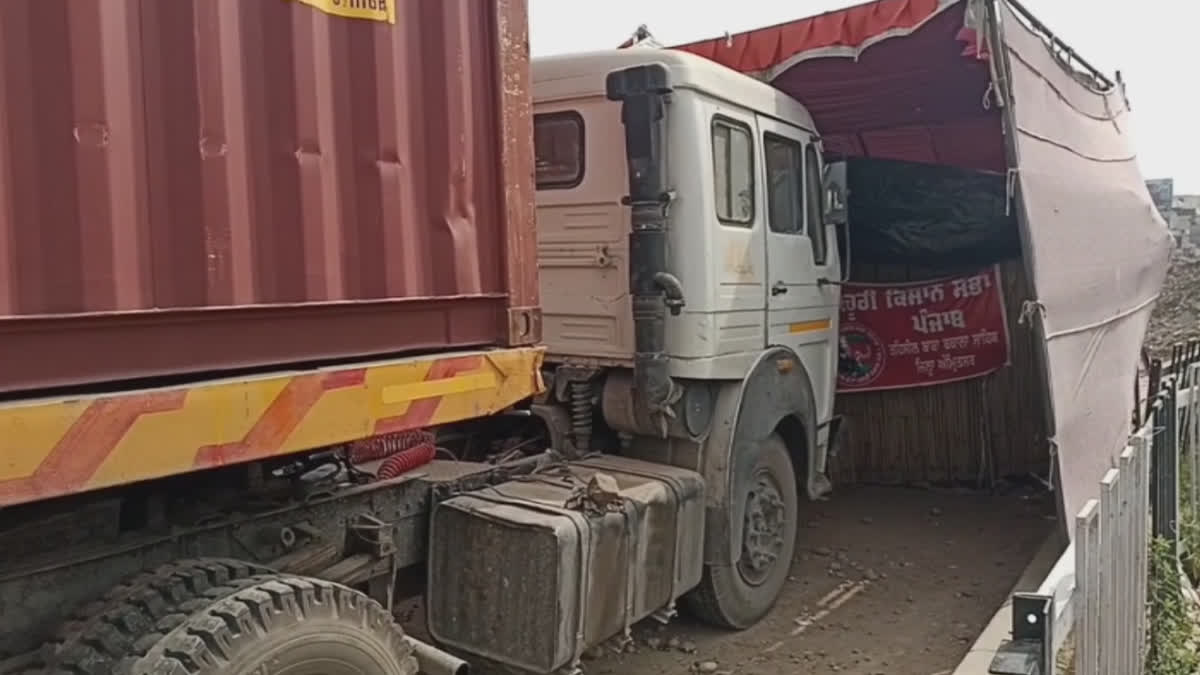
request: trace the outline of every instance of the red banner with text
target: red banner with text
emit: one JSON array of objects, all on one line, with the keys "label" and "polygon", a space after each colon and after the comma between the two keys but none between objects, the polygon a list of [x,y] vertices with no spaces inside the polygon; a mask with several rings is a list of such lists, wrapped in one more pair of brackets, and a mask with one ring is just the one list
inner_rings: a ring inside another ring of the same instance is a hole
[{"label": "red banner with text", "polygon": [[839,341],[838,392],[853,392],[928,386],[983,376],[1009,364],[1009,337],[999,267],[994,266],[971,275],[929,282],[882,284],[847,284],[843,287]]}]

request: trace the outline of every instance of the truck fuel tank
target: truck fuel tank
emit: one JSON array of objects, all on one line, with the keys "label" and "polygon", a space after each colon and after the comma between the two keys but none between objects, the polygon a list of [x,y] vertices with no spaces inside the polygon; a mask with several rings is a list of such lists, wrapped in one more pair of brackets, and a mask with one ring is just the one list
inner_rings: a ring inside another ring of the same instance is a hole
[{"label": "truck fuel tank", "polygon": [[612,456],[562,464],[516,480],[457,496],[437,505],[432,516],[427,599],[428,624],[431,635],[443,645],[530,672],[548,674],[577,663],[585,650],[621,633],[635,622],[673,605],[677,598],[700,583],[703,562],[704,484],[701,475],[685,469]]}]

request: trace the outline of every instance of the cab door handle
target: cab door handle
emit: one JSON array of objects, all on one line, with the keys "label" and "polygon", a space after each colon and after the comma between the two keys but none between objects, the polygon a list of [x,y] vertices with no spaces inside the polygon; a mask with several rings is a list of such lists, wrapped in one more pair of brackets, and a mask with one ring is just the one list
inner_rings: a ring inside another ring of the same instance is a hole
[{"label": "cab door handle", "polygon": [[778,281],[771,287],[771,295],[774,296],[785,294],[788,292],[788,286],[782,281]]}]

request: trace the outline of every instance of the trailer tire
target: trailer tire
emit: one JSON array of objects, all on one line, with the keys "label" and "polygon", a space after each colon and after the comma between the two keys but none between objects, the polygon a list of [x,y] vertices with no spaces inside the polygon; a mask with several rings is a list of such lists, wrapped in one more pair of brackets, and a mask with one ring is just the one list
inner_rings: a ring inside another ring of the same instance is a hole
[{"label": "trailer tire", "polygon": [[49,675],[109,675],[120,659],[127,657],[140,637],[148,632],[153,632],[157,624],[181,603],[194,598],[214,587],[223,587],[239,580],[270,572],[267,568],[231,559],[202,558],[178,561],[135,575],[112,589],[97,601],[85,605],[68,618],[41,650],[41,658]]},{"label": "trailer tire", "polygon": [[266,575],[207,592],[202,597],[182,604],[179,613],[160,622],[161,632],[147,636],[138,642],[143,654],[125,661],[116,672],[125,675],[157,675],[177,673],[191,675],[251,675],[263,672],[268,663],[273,673],[298,668],[300,672],[319,672],[303,668],[316,666],[323,675],[416,675],[419,669],[411,645],[384,606],[359,592],[332,582],[289,575]]},{"label": "trailer tire", "polygon": [[[757,527],[752,529],[750,521],[743,529],[743,549],[738,563],[731,565],[706,564],[700,585],[684,598],[687,607],[702,621],[719,627],[740,630],[754,625],[771,610],[786,583],[795,549],[797,533],[798,491],[795,471],[786,444],[780,435],[772,434],[763,443],[759,457],[747,481],[736,488],[739,496],[748,500],[747,520],[758,520]],[[770,551],[747,549],[762,549],[765,541]]]}]

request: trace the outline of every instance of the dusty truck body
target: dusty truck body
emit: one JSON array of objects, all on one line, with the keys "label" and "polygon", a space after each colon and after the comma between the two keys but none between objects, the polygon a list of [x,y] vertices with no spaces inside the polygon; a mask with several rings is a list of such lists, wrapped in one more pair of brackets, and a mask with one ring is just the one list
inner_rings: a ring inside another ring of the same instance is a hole
[{"label": "dusty truck body", "polygon": [[[425,513],[431,484],[406,480],[392,490],[287,493],[278,489],[330,457],[353,451],[360,466],[392,458],[377,474],[392,477],[434,453],[422,430],[488,416],[529,398],[541,389],[528,78],[527,11],[524,2],[9,2],[0,7],[0,509],[0,672],[31,667],[108,674],[127,653],[82,646],[111,627],[99,613],[126,610],[114,589],[129,576],[161,568],[157,584],[186,580],[191,594],[263,568],[211,560],[215,555],[252,561],[299,551],[299,562],[273,565],[276,572],[307,572],[357,587],[424,560]],[[118,626],[122,648],[153,627],[153,616]],[[380,615],[340,589],[322,586],[308,592]],[[397,642],[387,672],[408,672],[410,651]],[[375,545],[347,543],[347,532],[369,532]],[[395,643],[389,621],[368,641]],[[84,617],[78,613],[108,594],[107,606]]]},{"label": "dusty truck body", "polygon": [[[84,3],[23,0],[0,5],[4,105],[0,107],[0,269],[7,275],[0,335],[0,673],[249,673],[271,664],[392,675],[463,672],[466,662],[403,633],[389,613],[403,595],[423,590],[429,638],[460,656],[537,673],[579,672],[583,652],[647,617],[669,620],[681,604],[713,625],[743,629],[767,614],[784,584],[796,545],[798,500],[829,494],[828,461],[843,435],[836,405],[840,288],[852,273],[854,174],[831,146],[878,107],[851,96],[841,110],[805,107],[804,96],[698,45],[679,50],[632,49],[543,59],[529,67],[524,2],[325,0],[277,2]],[[964,64],[983,83],[957,106],[975,112],[989,87],[1009,93],[1008,67],[966,52],[955,35],[969,23],[981,44],[1005,45],[1008,4],[929,1],[885,21],[888,2],[816,19],[820,25],[869,27],[863,35],[802,29],[797,34],[840,43],[919,44],[922,27],[940,27],[937,59]],[[977,139],[1005,173],[1004,120],[990,107]],[[1128,248],[1157,251],[1156,221],[1136,222]],[[829,45],[799,41],[796,53]],[[1082,183],[1117,194],[1092,176]]]},{"label": "dusty truck body", "polygon": [[[0,123],[0,272],[4,281],[0,343],[0,673],[151,673],[173,668],[229,674],[320,663],[327,672],[460,673],[466,664],[403,633],[388,613],[407,589],[425,587],[430,637],[464,655],[546,673],[577,668],[583,651],[650,615],[668,618],[688,592],[712,620],[734,627],[749,625],[768,610],[786,576],[798,489],[783,440],[760,439],[737,481],[770,486],[755,516],[768,524],[755,558],[757,585],[729,575],[742,546],[730,526],[733,466],[716,451],[709,469],[596,451],[621,450],[591,405],[600,383],[543,368],[534,217],[535,165],[524,2],[457,2],[75,3],[27,1],[0,7],[3,48]],[[655,398],[655,424],[685,408],[694,448],[712,424],[701,386]],[[755,349],[766,370],[787,381],[787,358]],[[604,376],[642,378],[647,372],[637,358]],[[704,61],[724,78],[769,92],[769,88]],[[546,390],[546,376],[570,388],[570,402]],[[720,521],[727,533],[708,543],[704,523]],[[727,390],[720,402],[727,416],[738,406]],[[816,436],[817,425],[805,423],[793,433]],[[713,582],[741,584],[731,596]],[[584,429],[596,417],[596,443]]]}]

